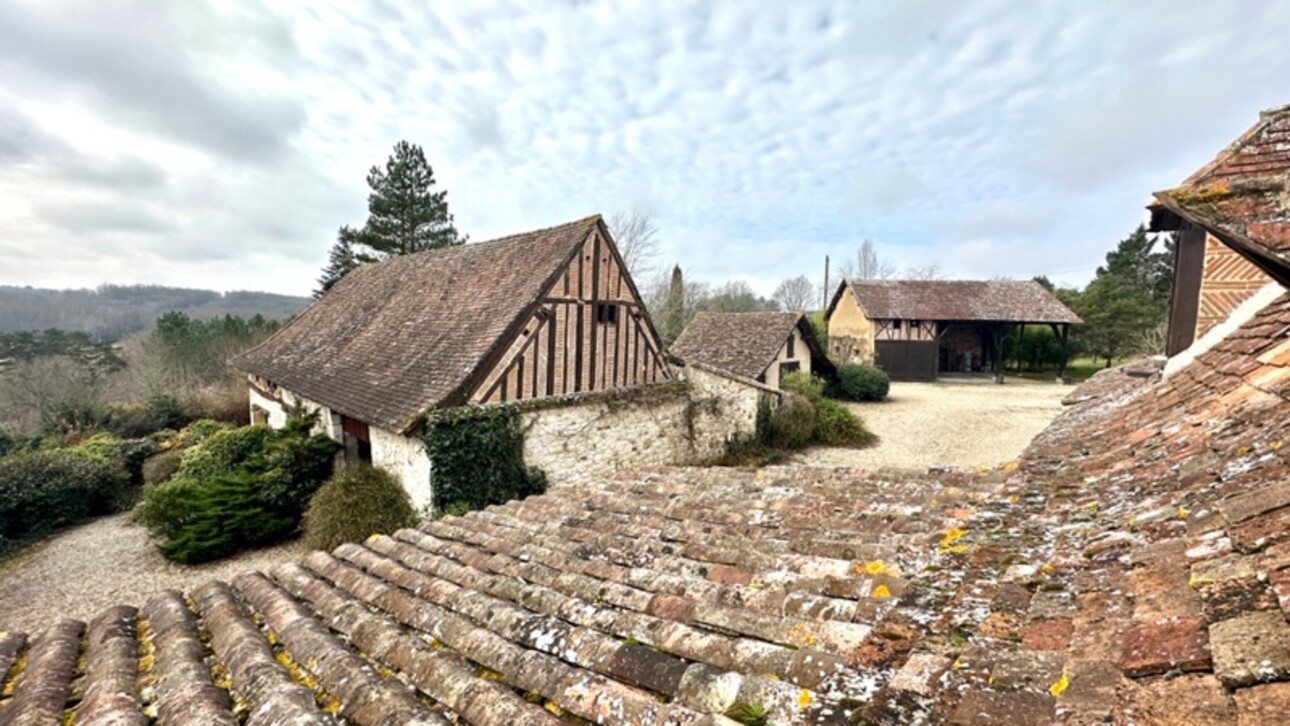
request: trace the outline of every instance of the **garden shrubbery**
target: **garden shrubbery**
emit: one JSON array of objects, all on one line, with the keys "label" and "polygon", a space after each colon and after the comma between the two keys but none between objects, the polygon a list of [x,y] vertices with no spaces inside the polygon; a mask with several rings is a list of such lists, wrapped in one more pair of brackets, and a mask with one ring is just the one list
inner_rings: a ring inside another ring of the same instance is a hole
[{"label": "garden shrubbery", "polygon": [[889,392],[890,382],[888,375],[881,369],[871,364],[846,364],[838,366],[836,381],[829,392],[836,397],[861,402],[872,402],[885,400]]},{"label": "garden shrubbery", "polygon": [[842,404],[826,398],[824,394],[826,384],[823,379],[801,372],[792,372],[781,378],[781,388],[790,393],[799,395],[809,401],[813,407],[815,427],[812,442],[832,446],[860,447],[873,443],[874,436],[865,429],[862,421]]},{"label": "garden shrubbery", "polygon": [[113,513],[120,502],[125,484],[115,462],[66,451],[36,451],[14,454],[0,459],[0,537],[13,539],[35,537],[92,517]]},{"label": "garden shrubbery", "polygon": [[199,441],[181,455],[176,474],[164,483],[147,485],[135,515],[148,529],[163,556],[182,563],[195,563],[220,558],[248,548],[277,542],[295,533],[310,497],[331,474],[334,456],[340,445],[324,435],[310,435],[314,417],[293,420],[284,429],[275,431],[263,426],[228,428],[193,425],[197,432],[186,432]]},{"label": "garden shrubbery", "polygon": [[799,449],[809,445],[816,433],[815,409],[808,399],[800,395],[790,393],[786,395],[780,405],[770,413],[765,436],[765,443],[773,447],[791,450]]},{"label": "garden shrubbery", "polygon": [[385,470],[368,466],[348,467],[327,481],[312,498],[303,520],[304,542],[309,548],[329,551],[346,542],[361,542],[373,533],[389,533],[415,524],[418,517],[399,479]]}]

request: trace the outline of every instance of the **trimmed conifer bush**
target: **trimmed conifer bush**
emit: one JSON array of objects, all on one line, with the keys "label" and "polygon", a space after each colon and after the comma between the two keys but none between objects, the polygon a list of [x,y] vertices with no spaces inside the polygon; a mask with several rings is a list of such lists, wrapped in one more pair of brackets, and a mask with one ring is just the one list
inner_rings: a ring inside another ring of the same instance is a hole
[{"label": "trimmed conifer bush", "polygon": [[369,466],[349,467],[331,478],[314,495],[304,516],[304,542],[309,548],[329,551],[346,542],[361,542],[374,533],[387,533],[416,524],[417,516],[400,481],[391,472]]},{"label": "trimmed conifer bush", "polygon": [[828,446],[861,447],[871,443],[874,437],[864,426],[860,419],[843,405],[835,401],[824,399],[815,404],[816,422],[815,441]]},{"label": "trimmed conifer bush", "polygon": [[167,481],[145,487],[143,500],[135,510],[137,518],[145,524],[163,556],[182,563],[197,563],[226,556],[243,549],[270,544],[295,534],[309,499],[330,474],[338,444],[324,435],[309,435],[315,419],[310,417],[291,421],[284,429],[275,431],[261,425],[212,431],[201,443],[183,452],[176,474]]}]

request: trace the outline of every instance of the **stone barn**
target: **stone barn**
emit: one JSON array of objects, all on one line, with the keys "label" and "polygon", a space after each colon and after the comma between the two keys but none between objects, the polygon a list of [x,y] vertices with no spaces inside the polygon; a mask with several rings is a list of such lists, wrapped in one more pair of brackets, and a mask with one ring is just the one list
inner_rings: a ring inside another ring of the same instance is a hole
[{"label": "stone barn", "polygon": [[1035,281],[849,280],[841,282],[826,312],[830,357],[839,362],[877,363],[894,380],[929,381],[946,372],[1002,372],[1002,341],[1012,327],[1033,324],[1049,324],[1065,347],[1069,326],[1083,321]]},{"label": "stone barn", "polygon": [[[751,429],[758,398],[769,394],[752,381],[723,380],[697,371],[681,385],[620,256],[600,216],[500,239],[397,257],[356,269],[280,331],[232,362],[248,376],[252,420],[282,427],[290,416],[319,412],[321,430],[343,444],[346,463],[369,462],[397,473],[418,508],[432,503],[432,468],[422,442],[424,413],[470,405],[558,402],[527,414],[526,458],[547,470],[554,480],[601,474],[629,465],[682,463],[720,445],[740,427]],[[711,426],[685,409],[694,391],[727,404],[705,406]],[[612,392],[620,403],[628,391],[650,392],[635,406],[598,404],[595,395]],[[583,431],[584,442],[565,441],[571,431]]]},{"label": "stone barn", "polygon": [[672,353],[688,363],[701,364],[778,388],[781,375],[793,371],[829,375],[834,370],[805,316],[798,312],[748,312],[744,313],[700,313],[687,327],[671,348]]}]

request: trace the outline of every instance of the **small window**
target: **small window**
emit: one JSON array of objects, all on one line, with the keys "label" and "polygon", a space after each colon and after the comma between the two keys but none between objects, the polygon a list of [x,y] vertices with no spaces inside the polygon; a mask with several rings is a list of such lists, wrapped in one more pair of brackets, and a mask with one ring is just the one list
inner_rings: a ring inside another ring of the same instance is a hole
[{"label": "small window", "polygon": [[919,328],[921,324],[921,320],[911,320],[910,325],[911,329],[915,329]]},{"label": "small window", "polygon": [[598,323],[605,324],[615,324],[618,320],[618,306],[613,304],[598,303],[596,306],[596,319]]},{"label": "small window", "polygon": [[795,347],[796,335],[790,334],[787,341],[787,357],[791,359],[795,357]]},{"label": "small window", "polygon": [[892,326],[894,330],[900,330],[902,325],[902,321],[898,319],[893,321]]}]

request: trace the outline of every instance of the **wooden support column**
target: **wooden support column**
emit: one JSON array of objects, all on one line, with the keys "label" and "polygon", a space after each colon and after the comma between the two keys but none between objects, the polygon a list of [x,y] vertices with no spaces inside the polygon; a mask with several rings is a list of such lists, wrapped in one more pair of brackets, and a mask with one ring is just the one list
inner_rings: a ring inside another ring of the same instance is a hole
[{"label": "wooden support column", "polygon": [[1003,364],[1003,340],[1006,334],[1006,325],[1002,323],[993,323],[991,326],[991,335],[993,347],[992,356],[996,383],[1003,383],[1004,379]]},{"label": "wooden support column", "polygon": [[1023,346],[1026,327],[1024,323],[1018,325],[1019,333],[1017,347],[1017,372],[1019,376],[1023,372],[1024,364],[1024,355]]}]

